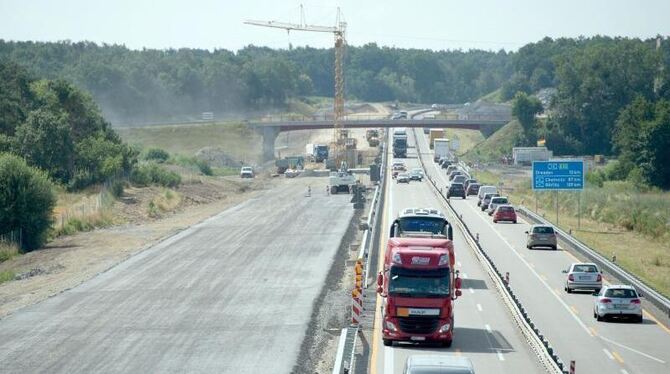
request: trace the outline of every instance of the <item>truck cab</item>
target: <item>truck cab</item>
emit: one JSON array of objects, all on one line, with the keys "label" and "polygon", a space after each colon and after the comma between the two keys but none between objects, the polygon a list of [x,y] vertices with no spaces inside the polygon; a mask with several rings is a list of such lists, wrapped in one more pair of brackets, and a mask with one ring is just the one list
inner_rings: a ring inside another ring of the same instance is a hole
[{"label": "truck cab", "polygon": [[455,259],[452,228],[442,213],[435,209],[410,208],[402,211],[391,226],[391,234],[385,253],[383,271],[377,276],[378,291],[384,298],[382,331],[384,344],[390,346],[395,341],[420,342],[437,342],[449,347],[453,339],[453,303],[461,294],[461,281],[454,267]]}]

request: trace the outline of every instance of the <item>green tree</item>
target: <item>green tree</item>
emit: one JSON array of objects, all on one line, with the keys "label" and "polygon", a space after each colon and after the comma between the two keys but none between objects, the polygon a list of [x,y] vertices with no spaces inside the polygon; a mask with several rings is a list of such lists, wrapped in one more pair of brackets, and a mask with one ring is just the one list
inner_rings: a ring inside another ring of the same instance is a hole
[{"label": "green tree", "polygon": [[514,97],[512,109],[512,113],[520,122],[524,130],[524,134],[526,138],[526,142],[529,144],[534,144],[537,138],[536,125],[536,120],[535,116],[543,111],[543,108],[541,103],[536,97],[528,95],[522,92],[518,92]]},{"label": "green tree", "polygon": [[0,227],[8,231],[21,230],[22,241],[21,246],[24,250],[32,250],[40,247],[46,242],[47,232],[51,224],[53,208],[56,202],[56,197],[51,183],[45,173],[35,168],[28,166],[26,162],[17,156],[5,153],[0,153]]}]

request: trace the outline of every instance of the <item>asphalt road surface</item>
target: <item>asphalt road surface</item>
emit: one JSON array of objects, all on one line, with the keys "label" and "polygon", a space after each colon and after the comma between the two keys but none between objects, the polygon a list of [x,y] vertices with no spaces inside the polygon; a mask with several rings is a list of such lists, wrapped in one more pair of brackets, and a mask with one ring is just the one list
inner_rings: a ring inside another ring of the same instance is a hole
[{"label": "asphalt road surface", "polygon": [[[407,359],[410,355],[441,354],[466,356],[471,359],[478,373],[537,373],[543,370],[538,360],[518,330],[509,313],[504,307],[497,292],[459,230],[454,229],[455,250],[457,265],[463,279],[463,295],[455,301],[455,334],[452,347],[448,348],[400,343],[388,348],[382,345],[380,322],[381,315],[378,307],[373,334],[373,343],[370,369],[371,373],[402,373]],[[400,210],[409,207],[434,207],[446,212],[446,206],[431,192],[428,180],[399,185],[391,179],[386,195],[387,201],[382,224],[384,234],[389,232],[391,218],[395,218]],[[407,159],[402,159],[409,169],[420,167],[415,148],[409,148]],[[385,237],[378,250],[383,251],[386,245]],[[410,130],[410,145],[414,145]],[[381,297],[377,299],[380,306]]]},{"label": "asphalt road surface", "polygon": [[[575,360],[577,373],[670,373],[670,330],[646,312],[643,324],[620,322],[597,322],[593,316],[593,297],[590,292],[567,294],[563,289],[567,276],[560,271],[568,268],[571,263],[580,261],[570,253],[560,248],[556,251],[539,249],[531,250],[526,249],[526,233],[530,225],[521,218],[517,224],[507,223],[494,224],[489,216],[477,207],[475,197],[471,196],[466,200],[452,199],[453,206],[473,233],[479,233],[481,243],[501,271],[509,271],[512,288],[539,329],[547,338],[564,362]],[[416,134],[429,173],[437,178],[442,186],[447,186],[447,176],[432,160],[426,137],[418,130]]]},{"label": "asphalt road surface", "polygon": [[289,373],[296,362],[313,308],[353,214],[349,195],[325,196],[325,188],[313,188],[312,197],[304,197],[309,180],[325,187],[325,179],[297,178],[291,183],[230,209],[163,242],[133,257],[82,285],[35,305],[23,309],[0,321],[0,373],[184,373],[188,372],[235,373]]}]

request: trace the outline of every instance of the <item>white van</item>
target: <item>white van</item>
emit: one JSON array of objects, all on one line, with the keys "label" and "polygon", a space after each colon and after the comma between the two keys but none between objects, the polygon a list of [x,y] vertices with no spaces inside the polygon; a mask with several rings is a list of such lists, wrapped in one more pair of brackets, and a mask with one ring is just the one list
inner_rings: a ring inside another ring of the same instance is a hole
[{"label": "white van", "polygon": [[489,185],[485,185],[480,187],[477,197],[478,199],[477,206],[480,206],[483,199],[486,194],[498,193],[496,186]]}]

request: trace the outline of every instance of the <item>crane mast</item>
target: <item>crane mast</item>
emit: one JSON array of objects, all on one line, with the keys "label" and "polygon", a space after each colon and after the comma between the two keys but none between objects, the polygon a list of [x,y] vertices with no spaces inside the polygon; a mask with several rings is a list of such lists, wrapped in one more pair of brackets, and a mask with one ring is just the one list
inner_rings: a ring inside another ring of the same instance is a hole
[{"label": "crane mast", "polygon": [[309,25],[305,21],[303,8],[301,4],[301,18],[299,24],[273,21],[245,20],[244,24],[264,27],[284,29],[288,32],[293,31],[319,32],[324,33],[333,33],[335,40],[335,46],[334,50],[335,54],[334,74],[335,78],[334,106],[333,110],[334,114],[334,124],[333,141],[330,147],[334,150],[332,157],[335,165],[339,166],[344,159],[345,148],[348,135],[343,127],[344,111],[344,73],[343,69],[344,55],[344,51],[346,44],[345,34],[346,28],[346,22],[342,21],[340,9],[337,9],[336,26]]}]

